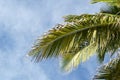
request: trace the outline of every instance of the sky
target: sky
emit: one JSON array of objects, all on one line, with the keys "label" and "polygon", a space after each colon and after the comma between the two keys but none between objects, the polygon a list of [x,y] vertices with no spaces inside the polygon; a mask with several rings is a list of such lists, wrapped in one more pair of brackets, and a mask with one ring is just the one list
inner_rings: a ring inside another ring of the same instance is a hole
[{"label": "sky", "polygon": [[64,21],[62,17],[66,15],[73,14],[79,15],[82,14],[87,13],[91,13],[91,14],[99,12],[99,10],[101,6],[101,4],[90,4],[90,0],[0,0],[0,80],[89,80],[92,78],[95,73],[97,66],[98,68],[97,60],[95,56],[91,57],[87,62],[80,64],[78,68],[74,69],[70,74],[61,71],[59,65],[59,61],[56,59],[50,59],[46,61],[43,61],[39,63],[35,63],[31,61],[31,58],[26,57],[27,54],[33,45],[37,38],[41,36],[44,32],[46,32],[57,24],[59,23],[63,23]]}]

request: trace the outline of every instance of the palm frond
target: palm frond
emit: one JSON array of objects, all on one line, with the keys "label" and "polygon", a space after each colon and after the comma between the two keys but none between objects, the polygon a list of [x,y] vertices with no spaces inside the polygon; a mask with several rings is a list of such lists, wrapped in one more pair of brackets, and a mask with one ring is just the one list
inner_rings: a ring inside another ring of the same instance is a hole
[{"label": "palm frond", "polygon": [[106,6],[100,9],[102,10],[99,12],[103,13],[107,13],[116,15],[120,15],[120,7],[112,6]]},{"label": "palm frond", "polygon": [[120,7],[120,0],[92,0],[92,3],[104,2],[114,6]]},{"label": "palm frond", "polygon": [[[71,69],[78,67],[78,64],[79,66],[80,62],[83,62],[87,60],[88,58],[89,60],[89,57],[93,55],[96,51],[98,47],[98,43],[97,45],[94,41],[94,43],[91,43],[90,45],[79,51],[75,54],[64,54],[62,57],[61,64],[61,68],[65,71],[69,72],[73,70]],[[90,54],[87,54],[88,53]],[[89,56],[88,57],[88,55],[89,55]]]},{"label": "palm frond", "polygon": [[[69,67],[73,66],[72,67],[78,66],[79,63],[84,61],[88,59],[89,57],[95,53],[98,53],[99,60],[103,61],[105,52],[112,52],[119,48],[120,46],[120,44],[118,44],[120,40],[120,36],[119,38],[120,32],[119,21],[120,17],[115,15],[100,13],[101,14],[92,15],[86,14],[74,17],[75,16],[68,16],[64,19],[68,22],[67,23],[62,25],[60,24],[56,27],[49,31],[39,39],[37,41],[33,48],[30,52],[29,55],[34,57],[35,61],[39,61],[43,59],[51,58],[52,57],[63,56],[66,54],[70,54],[74,55],[71,59],[70,57],[69,63],[65,65]],[[79,61],[75,63],[74,60],[75,60]],[[84,56],[85,57],[80,57],[80,56]],[[94,50],[91,49],[93,48]],[[75,58],[78,57],[80,58]],[[96,47],[93,47],[94,46]],[[74,64],[76,65],[73,65]]]},{"label": "palm frond", "polygon": [[120,56],[118,56],[118,57],[113,59],[108,63],[100,67],[98,73],[94,76],[93,80],[120,80]]}]

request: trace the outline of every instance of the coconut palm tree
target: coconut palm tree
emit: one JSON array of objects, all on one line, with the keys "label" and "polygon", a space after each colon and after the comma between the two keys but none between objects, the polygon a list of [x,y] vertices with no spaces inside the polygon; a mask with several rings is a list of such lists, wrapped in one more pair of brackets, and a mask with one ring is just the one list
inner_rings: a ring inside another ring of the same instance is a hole
[{"label": "coconut palm tree", "polygon": [[50,58],[55,57],[60,57],[61,59],[62,66],[61,66],[65,71],[69,71],[78,66],[80,63],[85,61],[95,54],[98,56],[98,60],[101,62],[103,61],[106,53],[108,53],[112,55],[117,51],[120,46],[119,41],[120,43],[120,18],[119,14],[120,9],[119,7],[120,1],[118,0],[93,0],[92,3],[101,2],[105,2],[108,4],[113,5],[105,9],[101,10],[101,12],[96,14],[91,14],[73,15],[69,15],[64,17],[65,21],[65,23],[56,25],[55,27],[50,30],[37,40],[31,51],[29,52],[29,56],[33,56],[33,59],[37,62],[41,61],[41,60]]}]

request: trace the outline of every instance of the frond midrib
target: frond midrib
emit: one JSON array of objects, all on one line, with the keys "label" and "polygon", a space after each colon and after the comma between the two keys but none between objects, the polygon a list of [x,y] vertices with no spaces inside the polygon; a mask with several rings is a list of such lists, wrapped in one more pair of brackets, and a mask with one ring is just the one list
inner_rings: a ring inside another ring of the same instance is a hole
[{"label": "frond midrib", "polygon": [[108,25],[117,23],[115,22],[110,22],[112,23],[104,24],[98,24],[98,25],[85,28],[76,30],[65,35],[59,37],[54,40],[43,46],[41,47],[45,47],[58,40],[62,38],[75,33],[84,31],[90,29],[98,27],[103,27],[103,25]]}]

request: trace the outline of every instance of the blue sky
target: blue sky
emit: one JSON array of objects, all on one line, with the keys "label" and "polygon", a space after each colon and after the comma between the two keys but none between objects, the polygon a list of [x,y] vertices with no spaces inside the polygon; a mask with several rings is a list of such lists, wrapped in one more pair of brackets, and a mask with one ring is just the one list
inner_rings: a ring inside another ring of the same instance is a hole
[{"label": "blue sky", "polygon": [[33,44],[38,37],[58,23],[63,23],[63,19],[62,17],[69,14],[75,14],[90,13],[94,13],[98,12],[101,5],[99,4],[95,4],[93,5],[89,4],[90,0],[0,0],[0,80],[90,80],[95,72],[97,65],[96,57],[92,57],[88,62],[83,63],[76,69],[72,72],[68,74],[66,73],[62,73],[59,66],[59,61],[53,59],[45,61],[38,63],[31,62],[30,58],[26,57],[26,55],[31,48]]}]

